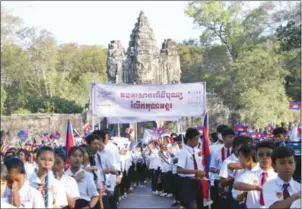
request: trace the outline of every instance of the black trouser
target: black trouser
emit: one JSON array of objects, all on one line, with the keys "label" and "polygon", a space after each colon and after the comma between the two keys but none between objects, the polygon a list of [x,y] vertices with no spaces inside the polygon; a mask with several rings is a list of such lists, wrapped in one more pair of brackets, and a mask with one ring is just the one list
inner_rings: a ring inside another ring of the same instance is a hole
[{"label": "black trouser", "polygon": [[152,191],[156,191],[156,170],[152,169],[150,169],[150,172],[152,172],[151,181]]},{"label": "black trouser", "polygon": [[[77,201],[76,199],[75,208],[76,209],[90,209],[89,202],[89,201],[82,199],[78,199]],[[100,207],[100,203],[99,200],[93,209],[98,209],[102,208]],[[68,206],[67,208],[69,208]]]},{"label": "black trouser", "polygon": [[232,196],[232,186],[229,186],[227,198],[224,198],[220,197],[220,208],[223,209],[238,209],[239,205],[239,204]]},{"label": "black trouser", "polygon": [[122,176],[123,176],[121,182],[120,186],[119,184],[120,191],[120,195],[122,196],[127,192],[126,189],[126,182],[127,180],[126,171],[123,171]]},{"label": "black trouser", "polygon": [[211,206],[211,209],[220,209],[221,207],[220,200],[221,200],[219,196],[219,189],[218,184],[219,186],[219,180],[214,180],[214,186],[211,186],[210,191],[211,199],[213,202]]},{"label": "black trouser", "polygon": [[110,209],[117,209],[117,200],[118,200],[116,196],[115,191],[114,194],[111,196],[109,196],[109,201]]},{"label": "black trouser", "polygon": [[177,174],[172,174],[172,181],[171,179],[172,185],[171,183],[172,192],[175,198],[175,200],[180,202],[180,198],[181,184],[181,177]]},{"label": "black trouser", "polygon": [[162,189],[163,183],[162,184],[163,179],[163,176],[161,175],[163,175],[159,167],[156,173],[156,190],[158,191],[162,191],[163,187]]},{"label": "black trouser", "polygon": [[133,162],[129,169],[128,176],[129,176],[130,186],[132,185],[130,184],[135,182],[135,180],[134,167],[134,163]]},{"label": "black trouser", "polygon": [[172,172],[169,171],[169,172],[162,173],[162,181],[163,191],[168,194],[171,194],[172,193],[171,184],[172,176]]},{"label": "black trouser", "polygon": [[182,178],[181,181],[181,203],[184,207],[186,209],[193,209],[197,208],[198,209],[202,209],[204,208],[203,203],[203,198],[201,181],[200,180],[196,180],[192,178]]},{"label": "black trouser", "polygon": [[125,172],[125,189],[127,193],[129,192],[131,184],[131,179],[129,173],[130,175],[129,171],[130,170],[126,171]]}]

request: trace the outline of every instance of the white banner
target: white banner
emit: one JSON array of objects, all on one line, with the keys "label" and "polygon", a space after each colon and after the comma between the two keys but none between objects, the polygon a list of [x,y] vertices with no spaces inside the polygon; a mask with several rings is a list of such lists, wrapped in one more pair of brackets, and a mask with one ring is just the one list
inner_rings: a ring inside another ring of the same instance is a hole
[{"label": "white banner", "polygon": [[168,121],[175,122],[179,120],[179,117],[151,117],[147,118],[135,117],[125,117],[121,118],[109,117],[111,118],[107,118],[108,125],[109,124],[120,124],[137,123],[143,122],[158,121]]},{"label": "white banner", "polygon": [[205,82],[198,83],[179,84],[167,85],[125,85],[103,84],[99,84],[93,83],[91,91],[92,93],[92,110],[94,115],[101,117],[112,117],[116,118],[127,117],[136,117],[138,116],[143,118],[156,117],[170,117],[193,116],[200,116],[205,113],[206,105],[206,91]]}]

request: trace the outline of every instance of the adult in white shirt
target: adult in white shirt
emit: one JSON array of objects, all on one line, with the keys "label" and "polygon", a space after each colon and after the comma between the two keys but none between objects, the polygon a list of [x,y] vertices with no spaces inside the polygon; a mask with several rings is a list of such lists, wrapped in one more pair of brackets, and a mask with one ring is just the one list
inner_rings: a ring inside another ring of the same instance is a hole
[{"label": "adult in white shirt", "polygon": [[74,178],[80,173],[81,173],[81,178],[77,179],[78,189],[79,187],[80,198],[76,200],[76,204],[75,208],[83,208],[87,207],[94,208],[97,204],[99,200],[99,194],[96,188],[96,186],[92,174],[82,169],[83,158],[84,152],[80,147],[73,147],[69,149],[68,158],[70,162],[70,168],[64,173]]},{"label": "adult in white shirt", "polygon": [[[220,177],[220,181],[219,183],[221,200],[224,204],[223,203],[224,208],[228,209],[229,208],[236,208],[238,207],[238,203],[236,202],[232,196],[232,188],[234,180],[242,171],[242,168],[239,161],[238,156],[238,151],[241,146],[247,146],[252,143],[252,139],[250,137],[243,135],[235,137],[232,143],[232,148],[233,154],[232,152],[231,156],[224,160],[221,167],[219,175]],[[232,133],[233,129],[224,129],[222,134]]]},{"label": "adult in white shirt", "polygon": [[200,134],[198,130],[193,128],[189,128],[186,132],[186,144],[180,152],[179,155],[177,167],[177,173],[181,175],[181,200],[182,204],[186,209],[201,208],[203,207],[203,198],[201,182],[200,180],[205,177],[204,169],[202,165],[202,158],[200,150],[197,148],[199,140]]},{"label": "adult in white shirt", "polygon": [[301,208],[300,202],[301,200],[301,184],[293,180],[292,176],[295,170],[295,165],[294,152],[291,148],[285,147],[278,147],[273,151],[272,156],[272,160],[273,166],[277,173],[278,177],[266,183],[263,188],[263,192],[264,198],[265,208],[275,209],[284,208],[291,208],[293,204],[296,207]]},{"label": "adult in white shirt", "polygon": [[78,186],[76,181],[75,178],[73,178],[64,173],[64,169],[66,160],[66,156],[65,152],[61,149],[56,149],[55,152],[55,161],[53,169],[53,171],[57,180],[59,180],[62,185],[64,186],[67,197],[68,205],[69,208],[75,208],[75,204],[77,199],[80,198],[80,195]]},{"label": "adult in white shirt", "polygon": [[42,196],[40,192],[29,185],[26,178],[26,174],[23,162],[17,158],[11,158],[5,162],[7,169],[8,173],[6,178],[8,187],[2,197],[8,203],[18,208],[45,208],[44,201]]},{"label": "adult in white shirt", "polygon": [[254,171],[249,171],[243,174],[236,179],[234,185],[234,189],[245,192],[249,195],[247,197],[246,204],[247,208],[265,208],[262,189],[264,184],[269,181],[276,178],[278,176],[275,172],[272,167],[271,155],[275,146],[274,142],[267,141],[263,141],[256,145],[256,152],[258,157],[259,163],[259,168]]}]

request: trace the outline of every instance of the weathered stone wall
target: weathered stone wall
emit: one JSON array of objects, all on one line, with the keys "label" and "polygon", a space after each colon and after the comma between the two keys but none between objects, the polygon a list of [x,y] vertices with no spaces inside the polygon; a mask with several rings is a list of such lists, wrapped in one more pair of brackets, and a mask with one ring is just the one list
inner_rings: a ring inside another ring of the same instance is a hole
[{"label": "weathered stone wall", "polygon": [[22,129],[29,131],[29,140],[33,140],[34,138],[39,142],[43,136],[44,133],[54,134],[58,131],[61,135],[61,138],[64,139],[65,137],[67,125],[67,120],[70,119],[74,130],[75,129],[81,133],[82,131],[83,123],[82,118],[82,114],[30,114],[28,115],[21,115],[1,116],[1,130],[9,131],[9,140],[11,144],[17,145],[19,141],[17,137],[17,133]]}]

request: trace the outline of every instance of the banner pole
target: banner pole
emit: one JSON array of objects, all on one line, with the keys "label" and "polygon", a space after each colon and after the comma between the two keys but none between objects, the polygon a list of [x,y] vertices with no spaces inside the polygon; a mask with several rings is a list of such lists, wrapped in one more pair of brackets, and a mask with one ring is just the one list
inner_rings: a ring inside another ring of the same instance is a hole
[{"label": "banner pole", "polygon": [[93,112],[94,106],[94,98],[93,98],[94,96],[93,91],[94,81],[92,81],[91,84],[91,93],[90,97],[91,109],[91,113],[92,125],[92,129],[94,132],[95,128],[95,124],[94,111]]},{"label": "banner pole", "polygon": [[117,126],[118,125],[117,127],[118,131],[118,135],[120,138],[120,124],[118,122]]},{"label": "banner pole", "polygon": [[138,132],[137,127],[138,129],[138,123],[135,123],[136,125],[135,129],[136,133],[135,132],[136,143],[138,140],[138,135],[137,137]]}]

